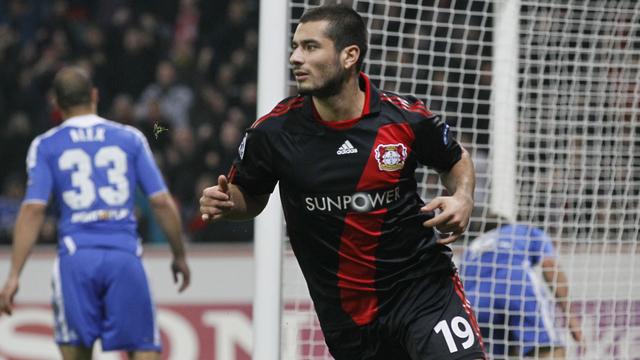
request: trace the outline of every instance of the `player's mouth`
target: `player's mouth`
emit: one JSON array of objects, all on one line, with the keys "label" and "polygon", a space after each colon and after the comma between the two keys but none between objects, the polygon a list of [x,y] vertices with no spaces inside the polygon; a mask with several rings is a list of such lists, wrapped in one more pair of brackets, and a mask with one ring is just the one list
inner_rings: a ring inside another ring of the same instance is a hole
[{"label": "player's mouth", "polygon": [[296,79],[296,81],[303,81],[307,79],[308,79],[309,75],[307,72],[301,71],[294,71],[294,75]]}]

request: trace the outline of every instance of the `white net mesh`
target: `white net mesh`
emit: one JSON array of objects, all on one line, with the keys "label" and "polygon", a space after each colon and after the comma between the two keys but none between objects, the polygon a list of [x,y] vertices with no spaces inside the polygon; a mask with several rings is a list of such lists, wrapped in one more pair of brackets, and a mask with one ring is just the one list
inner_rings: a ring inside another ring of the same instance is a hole
[{"label": "white net mesh", "polygon": [[[635,261],[640,224],[640,153],[638,149],[640,131],[640,3],[635,0],[605,1],[520,1],[519,11],[518,83],[517,132],[515,187],[518,217],[521,221],[540,227],[553,238],[564,270],[570,279],[572,310],[581,315],[585,340],[579,347],[563,332],[570,358],[607,359],[636,359],[640,349],[640,284],[633,279],[640,277],[640,268]],[[502,1],[444,0],[379,1],[349,1],[366,20],[370,33],[370,48],[364,68],[378,87],[395,92],[415,94],[454,128],[458,139],[473,155],[477,174],[476,205],[488,210],[491,187],[490,175],[493,157],[490,138],[492,127],[492,78],[501,74],[492,69],[494,10]],[[284,359],[330,359],[303,280],[291,251],[286,250],[283,272],[284,309],[283,314],[282,350]],[[422,171],[419,175],[423,199],[428,200],[442,191],[436,174]],[[474,221],[461,246],[484,231],[484,210],[473,213]],[[324,2],[301,0],[290,2],[291,18],[297,20],[305,9]],[[295,29],[296,21],[291,20],[290,32]]]}]

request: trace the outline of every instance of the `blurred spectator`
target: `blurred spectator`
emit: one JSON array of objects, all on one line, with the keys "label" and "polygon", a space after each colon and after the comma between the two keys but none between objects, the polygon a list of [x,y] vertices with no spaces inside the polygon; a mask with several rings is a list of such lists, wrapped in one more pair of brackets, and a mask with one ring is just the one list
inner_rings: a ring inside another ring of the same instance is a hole
[{"label": "blurred spectator", "polygon": [[8,123],[2,132],[0,132],[0,157],[2,160],[2,170],[0,173],[0,184],[4,183],[5,177],[26,177],[26,166],[24,160],[26,154],[30,143],[34,136],[29,118],[25,112],[15,112],[9,116]]},{"label": "blurred spectator", "polygon": [[124,94],[118,94],[113,100],[110,112],[110,118],[117,122],[127,125],[133,125],[135,120],[135,108],[133,100],[130,95]]},{"label": "blurred spectator", "polygon": [[158,64],[156,72],[156,81],[146,87],[136,107],[136,117],[140,119],[148,118],[151,110],[150,104],[157,103],[162,116],[169,124],[174,129],[183,129],[189,126],[189,113],[194,97],[192,89],[177,82],[175,67],[170,61],[163,61]]},{"label": "blurred spectator", "polygon": [[123,92],[137,98],[146,86],[153,81],[156,64],[159,53],[159,49],[152,36],[136,26],[125,27],[128,17],[127,9],[122,9],[114,15],[115,26],[110,29],[110,46],[107,52],[110,65],[108,71],[110,80],[107,86],[107,90],[110,97],[114,94]]},{"label": "blurred spectator", "polygon": [[12,240],[12,236],[11,236],[14,223],[15,223],[22,199],[24,195],[24,178],[14,174],[4,179],[4,181],[0,181],[0,185],[2,185],[0,195],[0,244],[10,244]]}]

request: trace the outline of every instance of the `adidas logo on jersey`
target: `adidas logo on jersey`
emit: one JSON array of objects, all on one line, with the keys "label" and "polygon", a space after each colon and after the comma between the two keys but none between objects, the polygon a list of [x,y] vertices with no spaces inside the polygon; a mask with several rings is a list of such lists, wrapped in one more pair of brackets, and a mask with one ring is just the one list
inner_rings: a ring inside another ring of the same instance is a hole
[{"label": "adidas logo on jersey", "polygon": [[346,140],[339,148],[336,153],[338,154],[336,155],[343,155],[348,154],[357,153],[358,151],[351,143],[349,140]]}]

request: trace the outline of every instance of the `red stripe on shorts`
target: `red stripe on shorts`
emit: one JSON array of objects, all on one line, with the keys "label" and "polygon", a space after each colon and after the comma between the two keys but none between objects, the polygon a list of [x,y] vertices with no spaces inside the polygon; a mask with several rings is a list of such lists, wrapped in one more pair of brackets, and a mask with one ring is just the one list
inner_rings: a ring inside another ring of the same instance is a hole
[{"label": "red stripe on shorts", "polygon": [[461,301],[464,309],[471,323],[474,332],[478,340],[482,350],[485,355],[486,360],[486,353],[484,345],[483,340],[477,320],[469,302],[465,295],[463,285],[459,277],[457,271],[451,278],[454,284],[454,289]]}]

